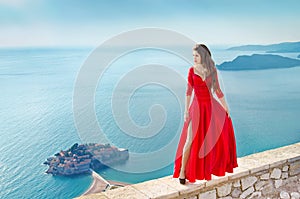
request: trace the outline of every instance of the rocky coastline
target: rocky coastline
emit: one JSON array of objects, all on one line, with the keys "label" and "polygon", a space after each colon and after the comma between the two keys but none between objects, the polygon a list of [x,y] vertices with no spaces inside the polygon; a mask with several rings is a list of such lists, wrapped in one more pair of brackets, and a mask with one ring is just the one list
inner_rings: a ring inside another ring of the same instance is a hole
[{"label": "rocky coastline", "polygon": [[125,163],[129,157],[129,153],[127,149],[118,148],[109,144],[90,143],[86,144],[81,144],[75,143],[72,147],[65,151],[62,150],[58,153],[57,153],[52,157],[47,158],[44,164],[50,166],[46,172],[46,173],[56,175],[61,175],[66,176],[82,174],[89,173],[93,170],[97,170],[117,164]]}]

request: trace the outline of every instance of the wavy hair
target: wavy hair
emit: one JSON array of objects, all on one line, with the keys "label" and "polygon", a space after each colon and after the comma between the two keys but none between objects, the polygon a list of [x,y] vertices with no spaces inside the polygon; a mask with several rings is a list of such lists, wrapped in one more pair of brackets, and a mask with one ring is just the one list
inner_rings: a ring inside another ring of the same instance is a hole
[{"label": "wavy hair", "polygon": [[201,63],[206,70],[205,72],[205,76],[207,77],[211,75],[212,75],[212,82],[210,86],[210,89],[213,89],[215,92],[217,89],[217,82],[215,73],[217,72],[214,61],[213,61],[211,57],[211,53],[207,46],[203,44],[196,44],[193,48],[194,51],[198,52],[198,53],[201,57]]}]

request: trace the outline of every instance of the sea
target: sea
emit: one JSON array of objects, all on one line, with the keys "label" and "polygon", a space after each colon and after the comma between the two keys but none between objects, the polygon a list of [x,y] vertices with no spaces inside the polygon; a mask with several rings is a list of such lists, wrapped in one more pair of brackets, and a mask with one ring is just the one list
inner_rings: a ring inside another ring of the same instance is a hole
[{"label": "sea", "polygon": [[[81,195],[88,189],[93,180],[91,175],[67,176],[54,176],[45,173],[48,167],[42,163],[49,157],[62,150],[68,149],[75,143],[103,142],[129,150],[130,158],[126,163],[102,170],[97,172],[103,177],[109,180],[131,183],[136,183],[172,174],[174,157],[183,122],[184,98],[187,72],[192,63],[180,56],[161,49],[140,49],[121,55],[104,66],[105,70],[94,72],[92,67],[86,72],[82,69],[89,66],[89,60],[95,49],[91,47],[33,47],[29,48],[0,48],[0,122],[0,198],[73,198]],[[234,127],[237,146],[238,157],[295,143],[300,141],[300,127],[299,123],[300,111],[300,67],[260,70],[238,71],[218,71],[221,87],[226,97]],[[266,52],[230,51],[218,46],[211,49],[216,65],[226,61],[231,61],[239,55],[263,54]],[[97,77],[92,86],[79,81],[81,74],[88,80]],[[298,53],[283,53],[279,55],[297,59]],[[99,66],[102,64],[99,56]]]}]

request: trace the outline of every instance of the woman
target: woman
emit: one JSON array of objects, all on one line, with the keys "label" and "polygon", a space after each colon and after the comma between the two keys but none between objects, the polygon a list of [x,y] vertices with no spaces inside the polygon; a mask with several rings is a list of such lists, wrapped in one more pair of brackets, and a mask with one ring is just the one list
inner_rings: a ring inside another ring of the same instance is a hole
[{"label": "woman", "polygon": [[[217,71],[209,50],[204,44],[198,44],[193,48],[194,66],[190,67],[188,75],[188,82],[186,94],[186,99],[184,119],[185,120],[176,155],[173,178],[179,178],[180,184],[185,184],[187,178],[191,182],[195,182],[195,180],[211,180],[211,174],[219,176],[224,176],[226,172],[233,172],[233,168],[237,167],[236,148],[234,132],[227,104],[218,82]],[[194,97],[190,106],[192,90],[194,90]],[[213,97],[214,92],[219,99],[220,103]]]}]

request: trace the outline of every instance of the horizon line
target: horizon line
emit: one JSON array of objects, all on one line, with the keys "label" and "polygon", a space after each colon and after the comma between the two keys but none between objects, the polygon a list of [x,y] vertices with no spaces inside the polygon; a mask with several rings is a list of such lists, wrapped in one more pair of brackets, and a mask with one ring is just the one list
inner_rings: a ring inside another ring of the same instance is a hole
[{"label": "horizon line", "polygon": [[[57,49],[61,48],[62,49],[72,49],[70,48],[76,49],[91,48],[96,48],[102,44],[96,45],[86,44],[86,45],[66,44],[60,45],[62,44],[54,45],[48,44],[43,44],[41,45],[14,45],[0,46],[0,49],[20,49],[25,48],[23,49],[45,48],[49,49],[53,48]],[[295,43],[300,42],[300,40],[295,40],[297,41],[280,41],[273,43],[250,43],[252,44],[246,43],[236,43],[210,44],[208,43],[207,45],[213,48],[219,47],[218,48],[224,47],[222,48],[238,47],[242,46],[255,45],[264,46],[277,44],[290,43]],[[171,45],[171,46],[186,46],[182,44],[173,44],[175,45]],[[118,46],[111,46],[114,47],[122,47],[125,45],[120,45]],[[170,44],[166,44],[166,46],[170,46],[170,45]]]}]

